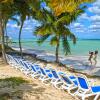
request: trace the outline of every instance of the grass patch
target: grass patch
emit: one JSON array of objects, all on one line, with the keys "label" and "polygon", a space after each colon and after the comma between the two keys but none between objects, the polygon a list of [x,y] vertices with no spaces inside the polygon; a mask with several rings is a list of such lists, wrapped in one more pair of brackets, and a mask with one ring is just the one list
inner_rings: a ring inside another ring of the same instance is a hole
[{"label": "grass patch", "polygon": [[24,83],[28,83],[28,81],[23,79],[24,78],[18,77],[9,77],[11,78],[0,79],[0,83],[1,87],[0,85],[1,89],[3,87],[8,87],[12,86],[14,89],[15,86],[19,86],[19,85]]},{"label": "grass patch", "polygon": [[3,93],[5,94],[0,95],[0,100],[6,100],[10,99],[10,95],[7,93]]}]

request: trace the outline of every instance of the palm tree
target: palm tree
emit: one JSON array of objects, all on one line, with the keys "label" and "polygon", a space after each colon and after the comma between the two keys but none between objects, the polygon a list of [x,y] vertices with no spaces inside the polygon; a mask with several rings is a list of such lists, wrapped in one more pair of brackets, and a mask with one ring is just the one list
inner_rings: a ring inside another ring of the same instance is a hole
[{"label": "palm tree", "polygon": [[2,51],[2,55],[5,62],[6,64],[6,61],[5,50],[4,41],[4,32],[3,27],[3,23],[1,19],[2,19],[1,15],[1,11],[0,13],[0,31],[1,39]]},{"label": "palm tree", "polygon": [[17,11],[17,15],[21,16],[20,17],[20,23],[19,36],[19,42],[20,54],[23,59],[22,47],[21,42],[21,35],[23,26],[27,16],[30,16],[30,12],[29,7],[27,3],[28,2],[23,1],[25,0],[21,0],[19,1],[15,1],[14,4],[15,8],[16,6]]},{"label": "palm tree", "polygon": [[15,2],[14,6],[16,7],[17,11],[17,15],[21,16],[20,17],[20,24],[19,37],[19,42],[20,54],[23,59],[22,49],[21,40],[21,35],[23,26],[26,19],[28,17],[29,20],[32,15],[34,17],[36,12],[39,10],[40,6],[40,1],[38,0],[21,0],[19,1],[15,1],[14,4]]},{"label": "palm tree", "polygon": [[12,16],[16,16],[14,15],[18,14],[18,10],[17,10],[15,5],[14,4],[13,0],[8,1],[10,0],[3,0],[1,1],[0,2],[0,31],[1,35],[0,33],[2,40],[2,54],[5,62],[6,62],[5,49],[5,36],[7,36],[6,30],[6,26],[8,22],[9,19],[17,22],[18,26],[19,25],[19,21],[15,18]]},{"label": "palm tree", "polygon": [[[1,42],[2,48],[2,52],[3,58],[5,63],[7,63],[5,53],[5,38],[4,40],[5,36],[4,38],[5,30],[5,25],[6,21],[10,18],[8,17],[11,16],[13,11],[11,10],[11,6],[9,6],[11,2],[12,1],[6,2],[3,0],[1,1],[0,2],[0,32],[1,38],[2,44]],[[4,2],[3,3],[3,1],[4,1]]]},{"label": "palm tree", "polygon": [[59,62],[59,53],[60,41],[62,41],[63,49],[63,50],[66,56],[67,55],[70,53],[70,46],[68,41],[69,37],[73,42],[75,45],[76,41],[76,38],[74,34],[69,30],[67,26],[77,18],[80,14],[84,12],[84,10],[82,9],[78,9],[77,12],[71,14],[67,13],[64,13],[59,16],[58,17],[53,14],[52,11],[49,11],[45,9],[42,9],[41,12],[42,14],[41,15],[43,16],[41,20],[40,19],[41,23],[41,26],[37,27],[35,31],[35,33],[38,37],[39,35],[38,42],[40,44],[42,44],[45,40],[49,38],[50,40],[50,44],[56,46],[56,50],[55,52],[56,58],[56,62]]},{"label": "palm tree", "polygon": [[[3,23],[4,25],[3,29],[5,33],[6,27],[6,25],[9,19],[11,19],[12,16],[16,15],[20,16],[20,23],[19,38],[19,45],[21,57],[23,57],[22,53],[21,38],[22,29],[24,24],[24,20],[25,21],[27,16],[30,17],[32,13],[32,15],[34,15],[40,6],[40,0],[9,0],[11,1],[7,0],[4,0],[0,1],[0,12],[2,9],[2,13],[4,21]],[[4,41],[3,39],[3,43],[4,45]],[[1,16],[1,12],[0,14]],[[4,33],[3,34],[4,36]]]},{"label": "palm tree", "polygon": [[96,0],[42,0],[46,2],[47,2],[48,6],[52,9],[53,9],[54,12],[56,16],[58,16],[63,13],[67,12],[71,13],[77,11],[75,10],[79,9],[80,5],[84,3],[89,3],[94,1]]}]

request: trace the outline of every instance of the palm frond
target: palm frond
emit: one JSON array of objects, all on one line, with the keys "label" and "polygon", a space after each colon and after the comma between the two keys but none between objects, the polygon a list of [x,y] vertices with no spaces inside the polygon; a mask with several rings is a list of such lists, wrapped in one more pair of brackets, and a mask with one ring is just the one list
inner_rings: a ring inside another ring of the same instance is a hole
[{"label": "palm frond", "polygon": [[58,16],[62,14],[63,13],[67,12],[71,13],[75,11],[76,11],[77,7],[78,9],[81,3],[82,4],[87,2],[91,3],[90,2],[96,1],[94,0],[45,0],[50,8],[52,8],[56,16]]},{"label": "palm frond", "polygon": [[62,43],[64,54],[67,55],[71,53],[70,48],[70,46],[68,40],[66,36],[63,36],[62,39]]},{"label": "palm frond", "polygon": [[68,37],[72,40],[75,45],[76,43],[76,37],[68,28],[64,27],[65,29],[64,30],[64,34],[67,38]]},{"label": "palm frond", "polygon": [[55,36],[51,38],[50,43],[52,45],[56,46],[58,42],[58,40],[56,36]]},{"label": "palm frond", "polygon": [[50,34],[46,34],[48,35],[40,36],[37,42],[38,44],[42,44],[45,40],[49,38]]},{"label": "palm frond", "polygon": [[87,6],[82,7],[81,9],[77,9],[75,12],[71,13],[70,18],[71,18],[71,22],[75,21],[78,17],[79,16],[85,12],[84,8]]},{"label": "palm frond", "polygon": [[32,8],[33,13],[35,10],[35,12],[39,10],[40,8],[40,2],[41,4],[40,0],[26,0],[27,3],[30,8],[31,10]]},{"label": "palm frond", "polygon": [[71,16],[69,15],[65,15],[57,19],[57,22],[56,20],[55,24],[57,27],[60,23],[64,24],[68,24],[66,25],[70,24],[71,18]]},{"label": "palm frond", "polygon": [[70,34],[69,37],[73,42],[73,44],[76,44],[76,40],[77,40],[75,35],[74,34]]},{"label": "palm frond", "polygon": [[12,20],[16,22],[19,27],[20,23],[19,20],[13,17],[11,17],[10,20]]},{"label": "palm frond", "polygon": [[71,34],[72,34],[70,30],[68,29],[70,28],[64,27],[64,31],[63,34],[66,34],[64,35],[69,36]]},{"label": "palm frond", "polygon": [[37,35],[43,35],[41,36],[48,34],[52,34],[53,30],[50,24],[42,24],[41,26],[37,27],[36,28],[34,34]]}]

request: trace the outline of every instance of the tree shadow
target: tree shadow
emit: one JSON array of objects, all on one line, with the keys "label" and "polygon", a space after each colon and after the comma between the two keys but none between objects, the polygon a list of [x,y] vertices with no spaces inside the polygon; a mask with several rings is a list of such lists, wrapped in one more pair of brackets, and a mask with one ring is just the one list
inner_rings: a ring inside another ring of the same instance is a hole
[{"label": "tree shadow", "polygon": [[79,60],[81,59],[78,60],[66,59],[62,60],[61,59],[62,64],[69,65],[71,67],[73,67],[73,69],[80,70],[85,70],[93,68],[92,67],[88,65],[89,64],[85,61]]},{"label": "tree shadow", "polygon": [[31,100],[39,100],[40,96],[42,96],[45,90],[45,88],[38,86],[38,84],[31,82],[33,83],[24,83],[17,86],[12,87],[12,85],[11,87],[9,82],[7,86],[7,83],[1,83],[3,84],[2,87],[0,83],[0,100],[10,100],[8,99],[13,100],[30,100],[30,98],[34,98]]}]

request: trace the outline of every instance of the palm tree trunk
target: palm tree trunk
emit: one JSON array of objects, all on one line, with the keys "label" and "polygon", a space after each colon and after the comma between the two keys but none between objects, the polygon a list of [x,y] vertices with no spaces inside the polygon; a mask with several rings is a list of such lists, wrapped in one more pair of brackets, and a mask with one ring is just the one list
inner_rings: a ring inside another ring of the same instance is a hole
[{"label": "palm tree trunk", "polygon": [[23,58],[22,48],[21,41],[21,34],[23,26],[23,24],[22,22],[19,32],[19,42],[20,54],[21,58]]},{"label": "palm tree trunk", "polygon": [[8,46],[8,40],[7,29],[5,25],[5,37],[6,37],[5,41],[7,46]]},{"label": "palm tree trunk", "polygon": [[1,13],[0,14],[0,30],[1,40],[2,52],[3,59],[5,64],[7,64],[6,56],[5,51],[5,44],[4,33],[4,29],[2,20]]},{"label": "palm tree trunk", "polygon": [[59,55],[58,57],[59,53],[59,41],[60,37],[58,37],[58,42],[56,48],[56,55],[55,53],[56,57],[56,62],[59,63]]}]

